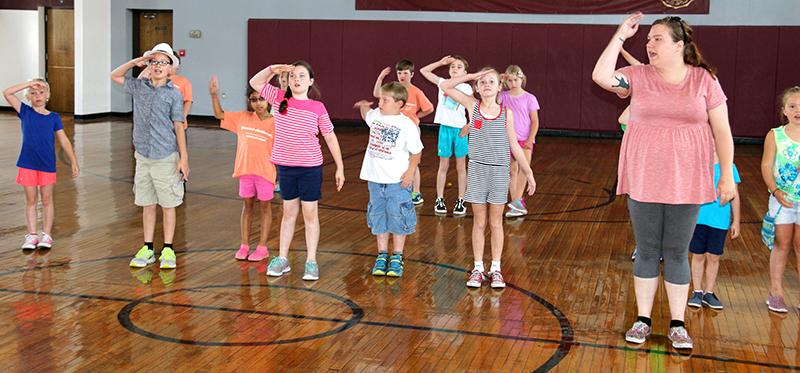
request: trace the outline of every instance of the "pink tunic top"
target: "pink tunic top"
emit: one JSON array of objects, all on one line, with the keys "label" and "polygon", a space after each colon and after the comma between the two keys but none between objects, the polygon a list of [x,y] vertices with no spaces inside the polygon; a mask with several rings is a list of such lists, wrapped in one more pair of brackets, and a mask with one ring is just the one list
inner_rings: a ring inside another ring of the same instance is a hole
[{"label": "pink tunic top", "polygon": [[702,204],[716,200],[713,172],[713,136],[709,122],[708,111],[724,103],[727,99],[718,82],[704,68],[690,66],[685,78],[680,84],[669,84],[660,76],[652,65],[627,66],[619,70],[628,78],[630,84],[629,93],[631,97],[629,126],[623,138],[619,158],[617,194],[628,194],[631,199],[641,202],[672,204]]}]

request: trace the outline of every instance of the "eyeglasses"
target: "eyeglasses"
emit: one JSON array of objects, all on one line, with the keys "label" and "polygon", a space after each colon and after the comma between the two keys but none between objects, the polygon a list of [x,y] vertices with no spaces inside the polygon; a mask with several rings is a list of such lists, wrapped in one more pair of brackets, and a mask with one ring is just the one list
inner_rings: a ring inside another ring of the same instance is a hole
[{"label": "eyeglasses", "polygon": [[249,102],[251,103],[262,102],[266,101],[266,99],[262,97],[258,97],[260,98],[249,98]]},{"label": "eyeglasses", "polygon": [[687,37],[686,32],[684,25],[684,22],[680,17],[676,16],[669,16],[671,17],[667,17],[667,21],[670,22],[678,22],[681,28],[682,34],[682,39],[685,43],[687,41]]},{"label": "eyeglasses", "polygon": [[151,60],[150,62],[149,60],[149,65],[162,66],[170,65],[172,64],[171,61],[159,60]]}]

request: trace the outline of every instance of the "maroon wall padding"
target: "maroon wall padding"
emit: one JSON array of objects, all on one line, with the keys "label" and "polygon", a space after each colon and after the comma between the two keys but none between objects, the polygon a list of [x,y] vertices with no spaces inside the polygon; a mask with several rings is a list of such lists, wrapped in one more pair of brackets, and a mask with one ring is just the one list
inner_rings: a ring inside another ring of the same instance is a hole
[{"label": "maroon wall padding", "polygon": [[666,1],[648,0],[610,0],[598,1],[576,0],[519,0],[485,1],[441,0],[355,0],[355,10],[383,10],[460,12],[550,14],[625,14],[640,11],[646,14],[671,13],[690,14],[709,14],[709,0],[670,0]]},{"label": "maroon wall padding", "polygon": [[[408,58],[416,64],[417,73],[412,80],[435,105],[437,89],[417,72],[420,68],[448,54],[461,54],[469,60],[471,72],[489,64],[502,72],[511,63],[520,65],[528,77],[527,90],[537,96],[542,108],[539,114],[542,128],[587,131],[618,131],[617,118],[629,102],[601,89],[592,82],[591,73],[597,58],[608,42],[616,27],[607,25],[565,25],[370,21],[328,21],[251,19],[248,23],[248,74],[253,74],[269,64],[308,60],[313,66],[325,105],[334,119],[359,119],[359,114],[351,106],[357,100],[370,99],[377,74],[387,65],[393,70],[385,81],[395,80],[393,65],[400,59]],[[777,123],[777,97],[784,88],[800,84],[797,69],[800,64],[800,27],[696,26],[695,36],[705,56],[717,68],[720,82],[727,96],[732,129],[735,136],[762,137]],[[647,62],[645,48],[648,27],[644,27],[624,45],[640,61]],[[435,70],[438,75],[448,77],[446,68]],[[428,124],[434,119],[432,115],[422,119]],[[627,65],[620,57],[618,67]]]}]

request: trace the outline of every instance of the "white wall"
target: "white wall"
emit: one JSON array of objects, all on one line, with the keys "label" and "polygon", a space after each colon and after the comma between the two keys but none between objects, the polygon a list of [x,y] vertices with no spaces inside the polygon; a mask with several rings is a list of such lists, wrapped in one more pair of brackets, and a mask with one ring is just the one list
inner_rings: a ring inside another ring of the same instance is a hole
[{"label": "white wall", "polygon": [[[227,95],[222,104],[229,110],[243,110],[246,80],[246,56],[247,20],[252,18],[432,21],[537,23],[617,24],[623,19],[623,15],[540,15],[426,12],[355,11],[355,0],[227,0],[223,2],[212,0],[179,1],[175,0],[111,0],[111,69],[132,58],[132,30],[131,9],[173,9],[174,48],[186,49],[187,55],[183,60],[182,74],[188,77],[195,87],[193,114],[210,115],[212,111],[208,95],[204,94],[209,76],[213,74],[219,75],[221,88]],[[800,0],[711,0],[710,15],[685,15],[688,22],[698,25],[800,25]],[[119,87],[112,87],[111,111],[126,112],[131,110],[130,99]],[[202,39],[189,39],[188,32],[194,29],[202,30]],[[644,24],[651,22],[658,16],[645,16]],[[270,47],[272,41],[265,39],[265,47]]]},{"label": "white wall", "polygon": [[[39,16],[37,10],[0,10],[0,50],[3,56],[0,65],[0,90],[17,83],[40,77],[40,63]],[[0,97],[0,106],[10,106],[4,98]]]},{"label": "white wall", "polygon": [[111,87],[109,83],[110,62],[111,28],[110,18],[111,7],[108,0],[76,0],[74,4],[75,60],[75,115],[85,115],[99,113],[106,113],[111,111]]}]

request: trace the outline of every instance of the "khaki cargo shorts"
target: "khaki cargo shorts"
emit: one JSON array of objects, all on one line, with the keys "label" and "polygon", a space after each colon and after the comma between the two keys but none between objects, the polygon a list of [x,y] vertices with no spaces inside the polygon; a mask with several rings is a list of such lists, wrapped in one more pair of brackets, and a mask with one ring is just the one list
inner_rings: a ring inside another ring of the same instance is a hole
[{"label": "khaki cargo shorts", "polygon": [[138,206],[148,206],[157,204],[164,208],[173,208],[182,204],[184,193],[183,182],[177,168],[180,154],[176,153],[162,159],[155,160],[144,157],[137,152],[135,153],[136,165],[133,190],[135,197],[135,204]]}]

